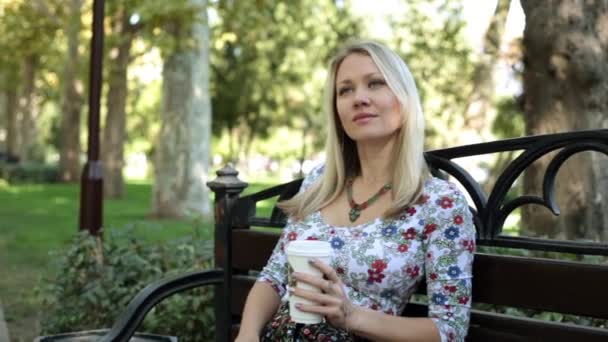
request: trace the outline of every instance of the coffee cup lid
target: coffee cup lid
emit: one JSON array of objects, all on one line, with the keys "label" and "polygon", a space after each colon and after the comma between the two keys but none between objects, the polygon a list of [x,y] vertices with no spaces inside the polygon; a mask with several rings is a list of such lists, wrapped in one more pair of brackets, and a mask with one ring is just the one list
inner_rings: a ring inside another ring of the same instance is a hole
[{"label": "coffee cup lid", "polygon": [[316,257],[320,257],[327,256],[331,254],[331,247],[330,243],[325,241],[311,240],[295,240],[288,243],[285,250],[288,254],[292,255],[296,255]]}]

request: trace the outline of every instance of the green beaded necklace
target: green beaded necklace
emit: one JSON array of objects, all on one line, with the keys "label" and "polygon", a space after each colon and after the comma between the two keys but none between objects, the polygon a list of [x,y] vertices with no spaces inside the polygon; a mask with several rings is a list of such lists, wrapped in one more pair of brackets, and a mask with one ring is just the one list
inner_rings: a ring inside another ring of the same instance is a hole
[{"label": "green beaded necklace", "polygon": [[356,203],[353,198],[352,188],[354,180],[352,178],[347,180],[346,184],[346,188],[347,198],[350,208],[349,216],[350,222],[354,222],[358,219],[361,214],[361,211],[367,208],[376,201],[380,196],[389,191],[392,187],[392,183],[387,183],[375,194],[366,201],[360,204]]}]

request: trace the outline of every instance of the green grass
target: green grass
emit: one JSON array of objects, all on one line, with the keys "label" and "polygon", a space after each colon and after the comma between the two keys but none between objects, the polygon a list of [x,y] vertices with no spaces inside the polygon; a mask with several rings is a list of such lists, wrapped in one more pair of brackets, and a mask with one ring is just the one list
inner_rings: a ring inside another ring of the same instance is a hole
[{"label": "green grass", "polygon": [[[38,331],[37,324],[40,304],[36,298],[34,289],[42,277],[53,272],[50,252],[60,250],[68,245],[78,231],[79,189],[78,185],[51,184],[47,185],[8,185],[0,181],[0,299],[13,341],[31,341]],[[123,200],[104,200],[104,227],[106,234],[132,226],[135,235],[147,241],[161,241],[181,237],[192,233],[194,224],[192,220],[152,220],[147,217],[150,210],[151,183],[131,183],[126,185],[126,195]],[[212,222],[203,222],[203,235],[212,238]]]}]

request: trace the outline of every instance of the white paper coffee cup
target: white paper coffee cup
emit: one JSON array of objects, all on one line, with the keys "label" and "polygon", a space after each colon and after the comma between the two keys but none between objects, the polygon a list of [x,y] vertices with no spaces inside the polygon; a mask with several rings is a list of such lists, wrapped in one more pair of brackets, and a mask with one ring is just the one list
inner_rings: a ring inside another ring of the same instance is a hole
[{"label": "white paper coffee cup", "polygon": [[[289,242],[285,249],[287,255],[289,270],[288,274],[289,280],[289,286],[320,293],[321,289],[303,282],[296,282],[292,277],[292,272],[307,273],[322,278],[323,274],[320,270],[309,263],[310,259],[317,259],[329,264],[332,251],[331,246],[329,242],[313,240],[297,240]],[[303,298],[290,294],[289,297],[289,304],[291,320],[297,323],[312,324],[322,323],[323,315],[312,313],[304,312],[296,308],[296,303],[309,304],[315,304],[315,303]]]}]

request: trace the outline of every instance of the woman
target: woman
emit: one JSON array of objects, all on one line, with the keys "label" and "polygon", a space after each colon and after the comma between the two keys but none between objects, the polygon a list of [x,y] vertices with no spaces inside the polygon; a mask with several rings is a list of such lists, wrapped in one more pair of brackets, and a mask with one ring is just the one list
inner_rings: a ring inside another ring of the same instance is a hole
[{"label": "woman", "polygon": [[[463,341],[468,328],[471,291],[471,268],[475,243],[475,231],[465,198],[453,184],[430,176],[423,155],[424,121],[418,94],[412,75],[397,54],[379,43],[364,41],[347,45],[332,61],[326,87],[326,110],[329,122],[325,165],[313,170],[305,179],[297,196],[279,205],[291,217],[271,257],[248,296],[237,341],[286,341],[311,340],[344,341],[366,339],[377,341]],[[287,302],[281,301],[287,291],[287,264],[284,247],[290,240],[317,239],[330,242],[335,252],[330,265],[316,260],[313,264],[325,274],[325,280],[294,273],[294,279],[322,288],[322,294],[296,289],[288,289],[295,295],[311,300],[316,305],[300,305],[299,310],[325,315],[325,322],[314,325],[301,325],[290,322]],[[429,307],[429,318],[399,317],[419,281],[426,279]]]}]

